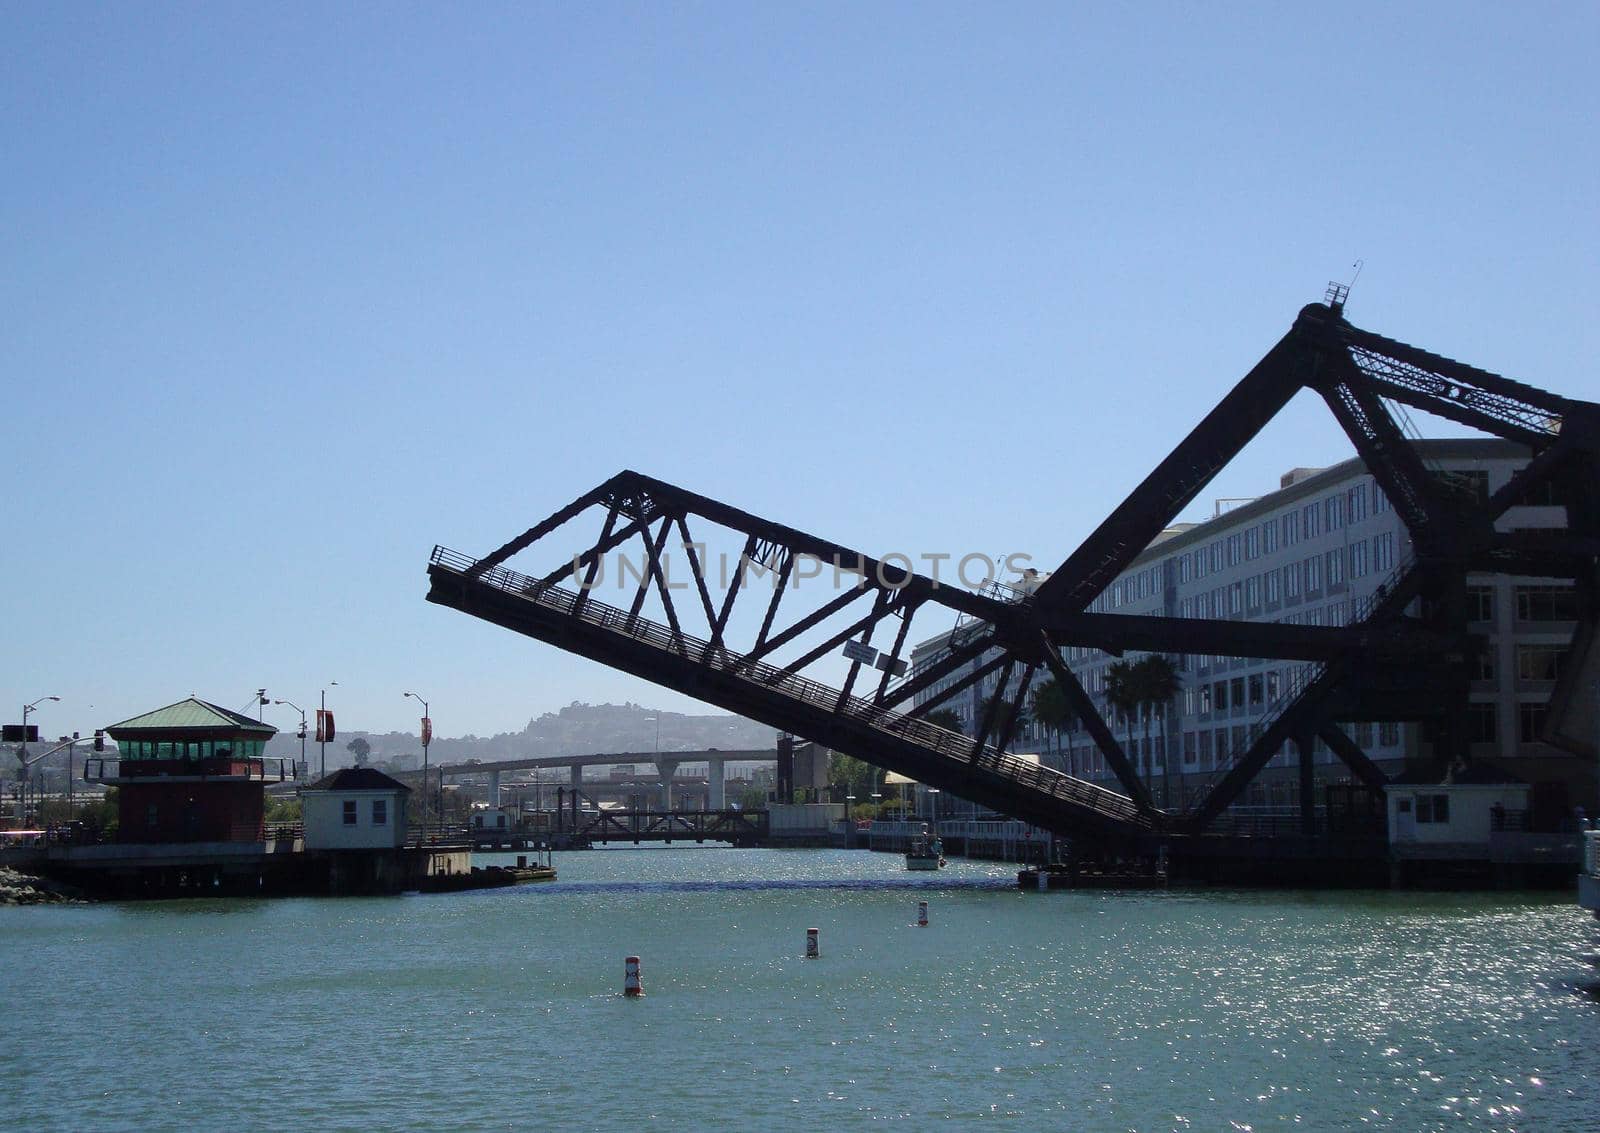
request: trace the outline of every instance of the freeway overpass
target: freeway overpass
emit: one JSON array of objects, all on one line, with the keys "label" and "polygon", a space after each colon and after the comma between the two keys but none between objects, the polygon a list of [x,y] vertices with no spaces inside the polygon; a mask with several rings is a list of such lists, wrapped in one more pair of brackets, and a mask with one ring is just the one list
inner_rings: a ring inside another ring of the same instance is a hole
[{"label": "freeway overpass", "polygon": [[[570,786],[580,790],[584,785],[583,768],[593,766],[654,764],[662,787],[662,809],[671,810],[671,780],[683,763],[707,763],[709,792],[708,809],[720,810],[725,808],[725,770],[728,763],[778,763],[780,753],[775,749],[733,750],[705,749],[688,751],[599,753],[580,755],[542,756],[508,760],[443,763],[428,770],[445,778],[482,774],[488,776],[490,805],[498,805],[502,775],[507,772],[553,768],[570,768]],[[825,779],[827,750],[814,744],[796,742],[794,750],[796,772],[793,777],[795,785],[811,785]],[[421,771],[401,772],[395,777],[413,784],[421,778]]]}]

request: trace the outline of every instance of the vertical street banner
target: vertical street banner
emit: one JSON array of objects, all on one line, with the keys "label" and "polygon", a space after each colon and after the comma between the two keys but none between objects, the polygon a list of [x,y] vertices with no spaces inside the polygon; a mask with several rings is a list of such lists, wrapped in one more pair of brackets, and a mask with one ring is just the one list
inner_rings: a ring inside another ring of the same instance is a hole
[{"label": "vertical street banner", "polygon": [[331,710],[316,709],[316,739],[318,743],[332,742],[335,738],[334,714]]},{"label": "vertical street banner", "polygon": [[431,718],[424,716],[421,720],[421,744],[425,747],[431,743],[432,728]]}]

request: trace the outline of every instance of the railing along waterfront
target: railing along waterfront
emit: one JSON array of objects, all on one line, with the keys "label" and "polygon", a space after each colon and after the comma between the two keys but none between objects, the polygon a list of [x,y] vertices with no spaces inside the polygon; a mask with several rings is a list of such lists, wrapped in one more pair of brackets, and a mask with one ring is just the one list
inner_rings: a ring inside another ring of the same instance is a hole
[{"label": "railing along waterfront", "polygon": [[427,847],[436,848],[468,848],[471,843],[471,828],[465,824],[435,823],[413,824],[407,830],[405,844],[410,847],[417,848]]}]

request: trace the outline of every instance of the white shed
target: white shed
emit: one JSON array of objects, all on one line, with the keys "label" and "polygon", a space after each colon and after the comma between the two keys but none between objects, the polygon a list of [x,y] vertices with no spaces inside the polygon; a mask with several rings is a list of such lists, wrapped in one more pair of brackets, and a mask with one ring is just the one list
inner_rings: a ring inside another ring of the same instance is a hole
[{"label": "white shed", "polygon": [[301,791],[306,850],[353,850],[394,848],[404,844],[407,832],[405,803],[411,788],[388,775],[369,767],[340,769]]},{"label": "white shed", "polygon": [[1390,844],[1487,846],[1498,815],[1503,828],[1506,815],[1521,816],[1527,811],[1529,786],[1489,764],[1480,762],[1441,776],[1401,776],[1386,787]]},{"label": "white shed", "polygon": [[471,827],[474,832],[479,833],[490,831],[503,834],[508,834],[514,831],[518,823],[518,815],[514,809],[509,807],[483,807],[474,809],[471,819]]}]

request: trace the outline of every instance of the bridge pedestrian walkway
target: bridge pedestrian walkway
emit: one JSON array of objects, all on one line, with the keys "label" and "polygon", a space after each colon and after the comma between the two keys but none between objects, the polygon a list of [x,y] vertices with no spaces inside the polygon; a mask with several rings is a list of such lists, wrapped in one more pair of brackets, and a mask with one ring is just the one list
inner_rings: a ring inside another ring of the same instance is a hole
[{"label": "bridge pedestrian walkway", "polygon": [[1151,829],[1154,819],[1121,794],[985,746],[974,752],[972,739],[673,629],[558,585],[545,583],[499,565],[478,571],[476,559],[436,546],[430,561],[428,599],[660,683],[665,672],[675,674],[673,685],[729,710],[749,714],[752,700],[765,709],[760,717],[808,738],[1062,834],[1091,830],[1135,834]]}]

